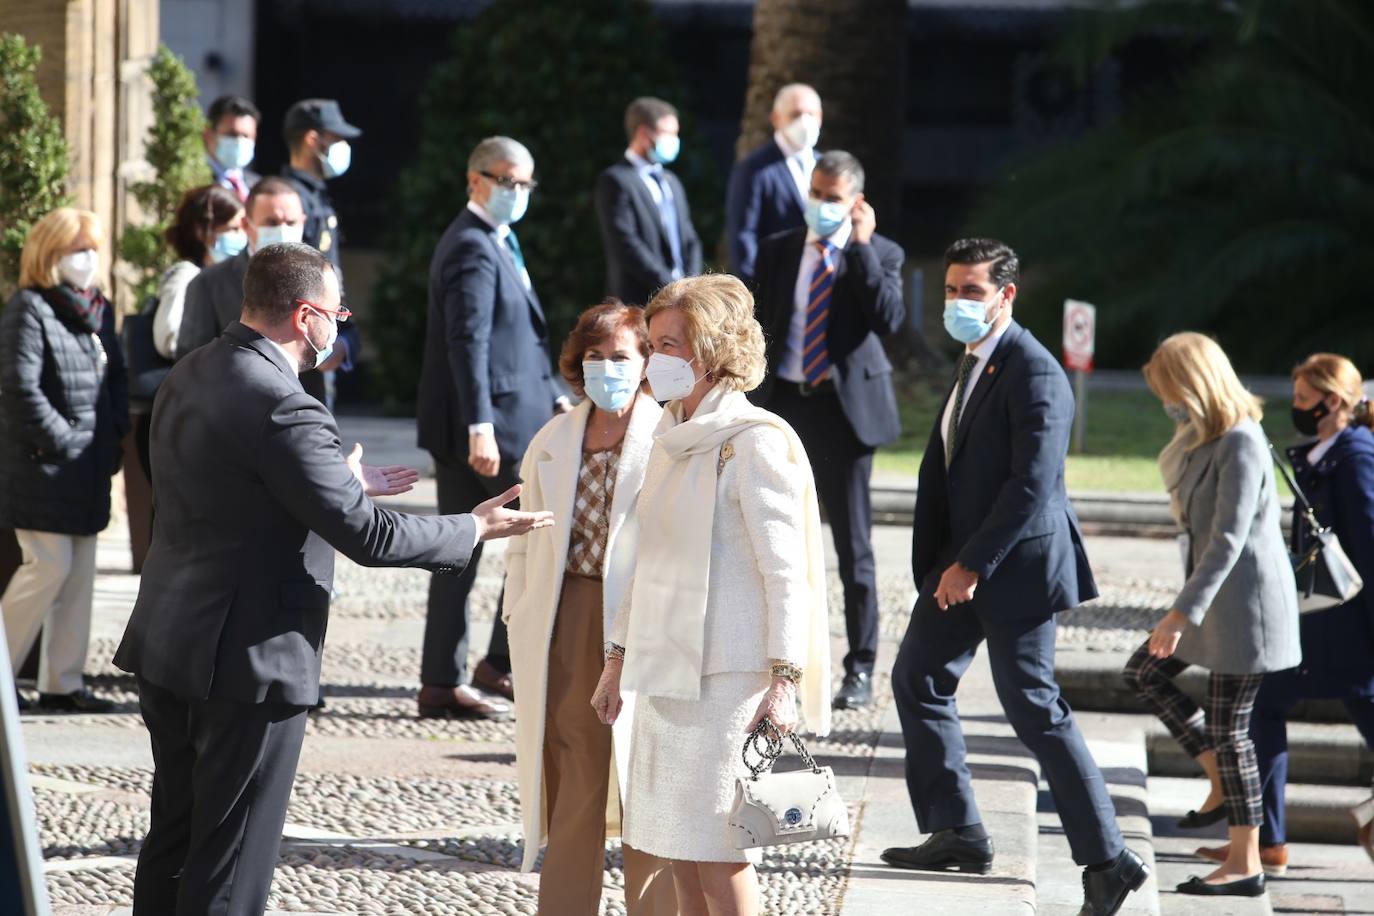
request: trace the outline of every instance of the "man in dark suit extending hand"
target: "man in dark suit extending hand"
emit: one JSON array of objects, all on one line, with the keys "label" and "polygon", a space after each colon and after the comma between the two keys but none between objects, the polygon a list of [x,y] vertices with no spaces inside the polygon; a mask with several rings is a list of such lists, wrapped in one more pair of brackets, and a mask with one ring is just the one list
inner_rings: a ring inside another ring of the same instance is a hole
[{"label": "man in dark suit extending hand", "polygon": [[759,241],[772,234],[804,226],[803,218],[822,120],[821,98],[811,86],[798,83],[782,87],[776,94],[770,118],[775,133],[771,139],[736,163],[729,178],[726,203],[726,234],[730,271],[748,283],[754,279],[755,261]]},{"label": "man in dark suit extending hand", "polygon": [[606,295],[642,307],[660,287],[674,280],[701,273],[703,248],[691,221],[686,192],[679,178],[665,167],[676,159],[680,148],[678,111],[660,99],[645,97],[630,102],[625,115],[625,127],[629,144],[622,159],[604,170],[598,177],[595,198],[606,257]]},{"label": "man in dark suit extending hand", "polygon": [[833,704],[839,709],[861,708],[872,703],[871,680],[879,638],[876,570],[871,538],[872,517],[870,487],[875,448],[895,440],[901,430],[889,364],[880,339],[896,331],[905,317],[901,272],[904,254],[900,246],[876,233],[876,214],[863,197],[864,173],[856,157],[842,151],[830,151],[820,158],[811,176],[804,227],[769,236],[760,243],[756,265],[756,309],[767,340],[767,375],[750,399],[787,419],[803,441],[832,530],[843,588],[849,651],[844,660],[845,678]]},{"label": "man in dark suit extending hand", "polygon": [[[522,219],[534,188],[534,160],[525,145],[504,136],[481,140],[470,156],[467,173],[469,202],[440,238],[431,263],[425,347],[418,398],[418,444],[433,454],[440,512],[462,512],[516,483],[519,466],[531,438],[556,411],[570,406],[552,376],[545,317],[526,268],[525,257],[512,225]],[[474,686],[513,700],[508,638],[498,612],[486,657],[474,668],[470,685],[464,683],[467,668],[469,601],[481,552],[479,547],[463,575],[432,578],[423,646],[419,714],[425,717],[505,718],[510,705],[481,695]]]},{"label": "man in dark suit extending hand", "polygon": [[965,347],[952,388],[932,432],[920,467],[913,544],[913,576],[920,592],[893,671],[893,686],[907,751],[906,776],[920,831],[933,834],[922,846],[886,849],[882,859],[899,868],[988,872],[994,853],[975,802],[955,700],[957,685],[984,639],[996,689],[1015,734],[1037,757],[1052,792],[1075,863],[1085,867],[1083,916],[1111,916],[1149,874],[1138,855],[1125,847],[1108,790],[1054,678],[1055,614],[1097,596],[1075,514],[1066,493],[1063,475],[1075,403],[1066,376],[1054,357],[1011,317],[1020,268],[1015,253],[1002,242],[968,238],[946,251],[945,328]]},{"label": "man in dark suit extending hand", "polygon": [[142,848],[134,884],[134,912],[143,916],[217,914],[258,916],[265,908],[309,707],[316,702],[336,549],[364,566],[417,566],[449,573],[461,572],[480,542],[552,524],[548,513],[518,513],[501,507],[519,494],[516,488],[462,516],[418,517],[378,508],[368,496],[404,492],[418,475],[406,468],[374,468],[344,459],[335,422],[319,401],[303,392],[297,375],[326,357],[348,312],[340,307],[338,278],[323,256],[304,244],[286,243],[261,248],[247,265],[241,321],[173,366],[159,392],[150,426],[157,514],[135,606],[114,663],[137,676],[141,711],[151,736],[155,767],[150,830]]}]

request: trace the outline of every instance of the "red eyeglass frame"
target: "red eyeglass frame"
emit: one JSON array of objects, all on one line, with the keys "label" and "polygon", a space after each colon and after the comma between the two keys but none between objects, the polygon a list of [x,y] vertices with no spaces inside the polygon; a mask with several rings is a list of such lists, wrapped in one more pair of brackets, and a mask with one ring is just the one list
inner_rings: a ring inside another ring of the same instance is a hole
[{"label": "red eyeglass frame", "polygon": [[341,323],[345,322],[353,315],[352,311],[345,307],[341,306],[337,309],[331,309],[302,298],[295,298],[294,303],[312,308],[320,312],[334,315],[337,322]]}]

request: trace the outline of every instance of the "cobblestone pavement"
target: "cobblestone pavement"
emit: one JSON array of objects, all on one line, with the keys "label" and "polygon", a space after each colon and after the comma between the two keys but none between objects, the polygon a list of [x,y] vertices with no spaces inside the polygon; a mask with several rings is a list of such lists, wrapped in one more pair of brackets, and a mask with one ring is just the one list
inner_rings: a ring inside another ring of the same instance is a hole
[{"label": "cobblestone pavement", "polygon": [[[269,906],[293,912],[391,914],[526,914],[535,912],[538,875],[518,873],[521,849],[512,724],[417,719],[414,712],[428,573],[405,570],[365,570],[339,557],[338,585],[324,661],[327,708],[311,718]],[[24,725],[49,888],[57,916],[94,916],[131,903],[133,865],[148,821],[151,762],[132,680],[109,663],[138,584],[127,572],[127,545],[114,530],[102,537],[96,620],[88,670],[93,687],[119,704],[113,714],[98,716],[28,716]],[[874,709],[836,713],[833,734],[811,747],[821,761],[834,767],[846,799],[857,801],[891,692],[886,671],[906,623],[914,592],[906,569],[910,531],[887,528],[877,531],[883,643]],[[1115,545],[1126,574],[1116,578],[1100,561],[1103,597],[1092,606],[1064,615],[1060,635],[1065,642],[1113,650],[1137,642],[1171,598],[1169,575],[1151,578],[1127,545]],[[770,849],[760,870],[767,913],[835,913],[844,888],[850,840]],[[475,590],[475,646],[484,648],[500,585],[501,551],[490,550]],[[625,912],[619,842],[608,841],[603,913]],[[832,629],[835,660],[845,652],[838,580],[832,582]]]}]

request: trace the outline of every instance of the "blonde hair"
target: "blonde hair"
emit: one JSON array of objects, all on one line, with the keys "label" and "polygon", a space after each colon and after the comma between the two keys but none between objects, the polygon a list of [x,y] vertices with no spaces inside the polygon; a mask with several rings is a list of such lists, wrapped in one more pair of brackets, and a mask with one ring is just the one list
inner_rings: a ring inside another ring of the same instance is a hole
[{"label": "blonde hair", "polygon": [[98,216],[94,212],[68,207],[61,207],[50,212],[32,226],[25,241],[21,256],[19,283],[20,287],[47,288],[58,286],[61,281],[58,271],[58,263],[66,251],[84,231],[99,247],[103,241],[103,230]]},{"label": "blonde hair", "polygon": [[1341,411],[1349,413],[1352,423],[1374,428],[1374,416],[1363,390],[1363,380],[1356,366],[1347,358],[1334,353],[1317,353],[1309,356],[1293,369],[1291,376],[1294,381],[1300,379],[1323,396],[1335,395],[1341,400]]},{"label": "blonde hair", "polygon": [[754,300],[746,286],[736,276],[725,274],[709,274],[674,281],[661,289],[649,303],[645,311],[646,323],[659,313],[672,310],[680,311],[685,319],[687,340],[696,356],[700,367],[729,389],[748,392],[762,383],[766,367],[763,331],[754,316]]},{"label": "blonde hair", "polygon": [[1166,338],[1158,347],[1142,371],[1149,389],[1166,404],[1179,404],[1185,407],[1193,422],[1179,434],[1192,437],[1187,447],[1192,448],[1216,439],[1245,419],[1261,420],[1263,402],[1243,387],[1223,349],[1211,338],[1195,332],[1182,332]]}]

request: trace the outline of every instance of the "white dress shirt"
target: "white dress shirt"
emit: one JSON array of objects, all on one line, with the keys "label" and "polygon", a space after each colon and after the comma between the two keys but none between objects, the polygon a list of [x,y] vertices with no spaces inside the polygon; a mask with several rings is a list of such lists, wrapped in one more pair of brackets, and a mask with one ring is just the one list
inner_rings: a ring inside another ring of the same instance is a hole
[{"label": "white dress shirt", "polygon": [[775,142],[784,154],[787,165],[797,187],[801,201],[806,202],[810,192],[811,177],[816,161],[816,156],[813,148],[802,148],[794,146],[780,131],[775,131],[774,136]]},{"label": "white dress shirt", "polygon": [[[794,291],[794,307],[784,350],[777,371],[778,377],[786,381],[798,383],[805,381],[803,361],[805,333],[810,296],[810,287],[815,272],[821,260],[821,253],[817,242],[821,239],[814,231],[808,230],[802,253]],[[847,218],[840,227],[829,237],[829,241],[837,247],[831,258],[837,261],[846,246],[852,231],[852,222]]]},{"label": "white dress shirt", "polygon": [[[966,409],[973,392],[1000,340],[1010,325],[1009,318],[1001,327],[995,330],[985,339],[975,347],[966,348],[966,353],[972,353],[978,358],[968,379],[962,409]],[[940,428],[942,443],[948,430],[950,420],[958,393],[957,383],[947,402],[941,418]]]}]

